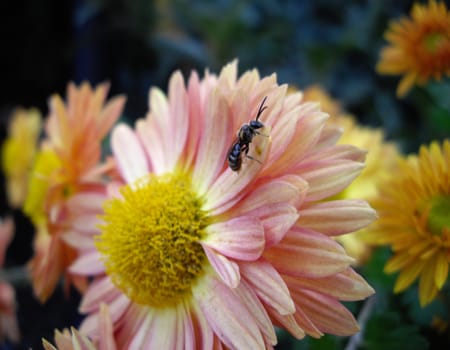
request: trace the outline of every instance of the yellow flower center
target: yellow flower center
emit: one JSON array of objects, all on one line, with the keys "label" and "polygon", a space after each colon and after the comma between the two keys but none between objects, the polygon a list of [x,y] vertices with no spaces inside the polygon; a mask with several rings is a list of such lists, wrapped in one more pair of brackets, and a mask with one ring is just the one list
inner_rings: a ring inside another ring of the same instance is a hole
[{"label": "yellow flower center", "polygon": [[434,198],[431,203],[431,207],[428,215],[427,226],[430,231],[434,235],[439,236],[443,235],[444,229],[450,230],[450,196],[440,196]]},{"label": "yellow flower center", "polygon": [[193,283],[201,276],[207,259],[199,241],[205,234],[204,230],[207,225],[207,216],[201,208],[203,203],[192,190],[189,178],[183,174],[168,174],[160,176],[151,175],[121,189],[122,197],[109,200],[105,205],[104,223],[101,227],[102,233],[96,238],[96,246],[102,255],[106,270],[115,285],[132,300],[137,303],[159,308],[172,306],[190,295]]},{"label": "yellow flower center", "polygon": [[430,33],[424,37],[424,41],[423,41],[425,49],[430,53],[434,54],[435,53],[440,49],[445,42],[447,40],[443,34],[438,32],[433,32],[435,33]]}]

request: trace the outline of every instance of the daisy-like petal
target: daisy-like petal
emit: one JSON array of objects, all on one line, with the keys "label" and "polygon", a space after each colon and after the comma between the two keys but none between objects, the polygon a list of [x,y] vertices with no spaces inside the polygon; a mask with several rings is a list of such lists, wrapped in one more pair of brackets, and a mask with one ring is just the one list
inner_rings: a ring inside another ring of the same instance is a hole
[{"label": "daisy-like petal", "polygon": [[228,347],[234,349],[251,349],[264,348],[264,342],[261,334],[253,318],[244,304],[232,291],[218,280],[210,279],[208,286],[202,286],[203,288],[196,293],[197,302],[204,313],[211,327],[223,343]]},{"label": "daisy-like petal", "polygon": [[[342,272],[331,277],[317,278],[295,277],[284,276],[284,278],[289,284],[289,288],[292,290],[298,290],[307,289],[322,293],[344,301],[350,301],[365,298],[374,293],[374,291],[361,276],[352,269],[348,268]],[[336,286],[336,288],[330,289],[328,285],[332,284]]]},{"label": "daisy-like petal", "polygon": [[350,184],[359,174],[364,166],[362,163],[338,160],[327,162],[319,166],[317,165],[310,169],[302,173],[302,176],[309,184],[308,200],[320,200],[338,193]]},{"label": "daisy-like petal", "polygon": [[135,134],[129,127],[124,124],[119,124],[114,130],[111,137],[111,146],[117,160],[119,169],[126,180],[131,182],[144,176],[149,170],[147,164],[146,157],[139,143],[139,141]]},{"label": "daisy-like petal", "polygon": [[299,214],[300,215],[299,224],[304,227],[333,236],[355,231],[366,226],[376,218],[376,212],[365,202],[361,200],[342,200],[340,201],[331,201],[312,205],[301,210]]},{"label": "daisy-like petal", "polygon": [[295,307],[290,295],[289,290],[284,281],[270,263],[263,261],[259,261],[255,263],[245,263],[240,265],[242,273],[247,282],[251,285],[261,300],[275,310],[281,315],[288,315],[294,313]]},{"label": "daisy-like petal", "polygon": [[220,223],[212,224],[207,229],[208,235],[206,239],[202,240],[203,245],[207,245],[224,255],[235,259],[247,261],[259,258],[263,250],[265,242],[263,226],[258,218],[247,216],[232,219],[228,221]]},{"label": "daisy-like petal", "polygon": [[102,301],[106,302],[110,302],[120,296],[120,291],[114,288],[114,285],[108,276],[95,281],[88,287],[96,292],[87,294],[89,297],[83,299],[79,307],[80,312],[86,313],[92,311],[97,310]]},{"label": "daisy-like petal", "polygon": [[422,307],[433,301],[448,278],[448,254],[450,234],[448,215],[450,204],[449,194],[450,190],[450,141],[446,140],[441,144],[434,142],[429,146],[422,146],[418,155],[413,154],[406,158],[401,157],[394,171],[379,185],[379,193],[373,202],[380,218],[373,227],[373,234],[367,236],[367,240],[378,245],[390,245],[394,253],[393,257],[387,262],[385,269],[386,273],[400,272],[394,287],[394,292],[400,292],[412,285],[415,280],[419,278],[419,300]]},{"label": "daisy-like petal", "polygon": [[[298,276],[323,277],[337,273],[347,268],[353,259],[346,255],[344,250],[341,245],[325,236],[305,229],[297,229],[289,232],[280,243],[267,250],[264,255],[278,271],[291,275]],[[304,261],[304,264],[298,264],[297,261]]]},{"label": "daisy-like petal", "polygon": [[96,251],[93,251],[81,257],[74,263],[69,268],[72,273],[89,276],[93,273],[101,273],[105,271],[104,265],[102,263],[100,259],[100,253]]},{"label": "daisy-like petal", "polygon": [[[205,118],[203,131],[207,137],[202,137],[198,146],[196,162],[193,173],[193,180],[194,184],[198,189],[199,193],[205,193],[219,173],[223,167],[224,161],[229,145],[229,134],[230,126],[229,109],[224,98],[217,92],[213,91],[210,101],[205,108]],[[211,152],[212,148],[216,151]]]},{"label": "daisy-like petal", "polygon": [[[308,316],[313,322],[316,327],[322,332],[343,336],[355,333],[359,330],[357,323],[352,314],[343,306],[333,298],[324,295],[320,293],[316,293],[312,291],[304,290],[300,292],[296,292],[294,298]],[[338,326],[334,324],[338,322]]]},{"label": "daisy-like petal", "polygon": [[[211,210],[216,216],[228,208],[225,204],[234,202],[233,197],[236,201],[239,197],[238,194],[251,182],[265,161],[269,153],[270,145],[270,137],[260,137],[256,143],[255,147],[259,162],[248,160],[245,168],[241,170],[239,174],[232,173],[230,169],[226,169],[218,178],[205,195],[208,199],[204,206],[204,210]],[[234,191],[229,191],[231,187]]]},{"label": "daisy-like petal", "polygon": [[220,253],[216,252],[210,247],[204,245],[203,247],[206,255],[212,266],[225,284],[226,284],[232,288],[236,288],[240,281],[240,273],[238,264],[228,259]]}]

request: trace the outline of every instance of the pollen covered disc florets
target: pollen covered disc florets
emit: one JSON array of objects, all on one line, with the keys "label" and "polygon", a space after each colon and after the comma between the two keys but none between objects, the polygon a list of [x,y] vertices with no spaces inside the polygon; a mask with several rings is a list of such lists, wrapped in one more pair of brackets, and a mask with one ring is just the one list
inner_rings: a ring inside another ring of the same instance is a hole
[{"label": "pollen covered disc florets", "polygon": [[204,230],[207,225],[207,216],[202,209],[202,201],[192,190],[189,177],[184,174],[166,174],[161,176],[151,175],[125,186],[121,190],[121,198],[113,198],[105,204],[104,224],[100,227],[102,232],[97,238],[96,245],[102,255],[106,270],[115,285],[131,299],[137,303],[159,308],[176,304],[185,297],[190,295],[192,285],[202,274],[204,265],[207,260],[199,240],[205,235]]}]

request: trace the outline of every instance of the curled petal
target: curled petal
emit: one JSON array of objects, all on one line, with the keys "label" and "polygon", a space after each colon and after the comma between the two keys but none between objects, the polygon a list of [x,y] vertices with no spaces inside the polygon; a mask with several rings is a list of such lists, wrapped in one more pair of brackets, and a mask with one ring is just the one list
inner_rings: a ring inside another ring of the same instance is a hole
[{"label": "curled petal", "polygon": [[234,262],[229,260],[224,256],[216,252],[211,248],[207,246],[203,245],[204,250],[207,257],[211,265],[215,270],[224,283],[231,288],[236,288],[240,281],[240,275],[239,268],[238,264]]},{"label": "curled petal", "polygon": [[264,248],[264,229],[259,219],[254,217],[246,216],[234,218],[228,221],[209,225],[207,229],[208,236],[202,240],[203,245],[207,245],[224,255],[232,258],[246,261],[255,260],[260,256]]}]

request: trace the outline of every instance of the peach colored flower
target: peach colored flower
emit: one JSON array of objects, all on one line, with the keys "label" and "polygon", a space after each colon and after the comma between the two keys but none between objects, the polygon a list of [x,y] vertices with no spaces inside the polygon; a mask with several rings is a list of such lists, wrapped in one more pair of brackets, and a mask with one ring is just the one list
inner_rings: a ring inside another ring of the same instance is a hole
[{"label": "peach colored flower", "polygon": [[54,340],[56,345],[56,347],[51,344],[45,339],[42,340],[43,344],[45,350],[116,350],[116,345],[113,338],[113,332],[111,318],[107,307],[103,302],[100,306],[100,313],[99,322],[100,336],[96,342],[91,341],[89,338],[82,334],[75,328],[71,327],[70,331],[66,328],[62,332],[55,330]]},{"label": "peach colored flower", "polygon": [[[365,161],[366,166],[352,184],[342,191],[336,198],[343,199],[361,198],[368,201],[369,205],[377,194],[377,187],[390,175],[394,168],[399,153],[395,144],[391,142],[386,141],[382,129],[369,127],[358,124],[355,118],[351,115],[345,112],[341,105],[319,86],[312,86],[307,88],[303,91],[305,101],[319,101],[323,111],[330,114],[328,122],[333,126],[342,128],[343,132],[338,144],[350,144],[367,151],[367,155]],[[364,238],[372,229],[372,225],[357,231],[336,237],[337,240],[342,244],[349,255],[355,259],[355,264],[359,265],[364,263],[371,255],[372,248]]]},{"label": "peach colored flower", "polygon": [[[16,306],[15,289],[8,283],[0,280],[0,340],[6,338],[15,343],[20,340],[20,335],[16,313]],[[0,266],[3,266],[6,251],[14,235],[14,223],[12,217],[8,217],[4,219],[0,219]]]},{"label": "peach colored flower", "polygon": [[8,130],[8,136],[5,142],[2,146],[2,167],[5,174],[7,195],[9,204],[14,208],[20,208],[24,203],[27,191],[29,177],[33,163],[36,154],[39,135],[41,131],[41,116],[38,110],[17,108],[12,115]]},{"label": "peach colored flower", "polygon": [[[352,260],[331,236],[353,231],[366,225],[374,219],[376,213],[362,200],[324,201],[345,188],[360,173],[365,153],[352,146],[335,145],[340,133],[324,125],[327,117],[314,103],[302,103],[300,94],[287,95],[287,86],[278,86],[275,75],[261,79],[255,69],[237,79],[237,66],[235,62],[226,66],[218,77],[208,73],[202,81],[193,72],[186,86],[179,71],[170,78],[168,98],[158,88],[150,91],[150,111],[145,119],[137,121],[134,129],[120,123],[112,132],[112,150],[123,181],[109,182],[107,197],[86,191],[71,198],[70,207],[84,225],[82,230],[67,235],[67,239],[81,251],[80,256],[71,268],[72,272],[95,277],[81,302],[80,311],[88,315],[79,329],[95,339],[99,336],[97,321],[100,301],[109,304],[118,348],[167,349],[177,348],[206,349],[271,349],[277,342],[274,325],[287,329],[298,339],[308,335],[319,337],[326,333],[348,335],[358,331],[353,315],[338,301],[362,299],[373,293],[372,289],[350,266]],[[266,126],[258,130],[249,146],[248,159],[244,155],[240,172],[231,171],[226,161],[228,152],[241,125],[254,118],[265,96],[267,107],[259,118]]]},{"label": "peach colored flower", "polygon": [[415,84],[424,85],[431,79],[439,80],[443,77],[450,76],[450,12],[447,8],[445,2],[429,0],[428,4],[414,3],[409,17],[404,17],[391,23],[385,34],[386,39],[389,43],[381,52],[381,56],[376,68],[379,73],[393,75],[403,75],[397,89],[397,97],[403,97]]},{"label": "peach colored flower", "polygon": [[[123,96],[115,97],[104,106],[109,84],[102,84],[94,89],[87,83],[83,83],[79,88],[70,82],[67,89],[67,104],[63,102],[59,95],[52,96],[49,103],[50,111],[46,125],[46,133],[35,162],[29,185],[29,190],[24,207],[25,213],[32,219],[37,231],[34,243],[35,254],[30,263],[34,292],[42,303],[51,295],[57,282],[76,256],[76,252],[61,239],[61,234],[70,229],[70,218],[67,217],[66,202],[70,197],[81,190],[98,188],[102,180],[102,175],[109,167],[101,163],[101,142],[121,113],[125,100]],[[79,288],[83,288],[84,280],[77,277],[67,278]]]}]

